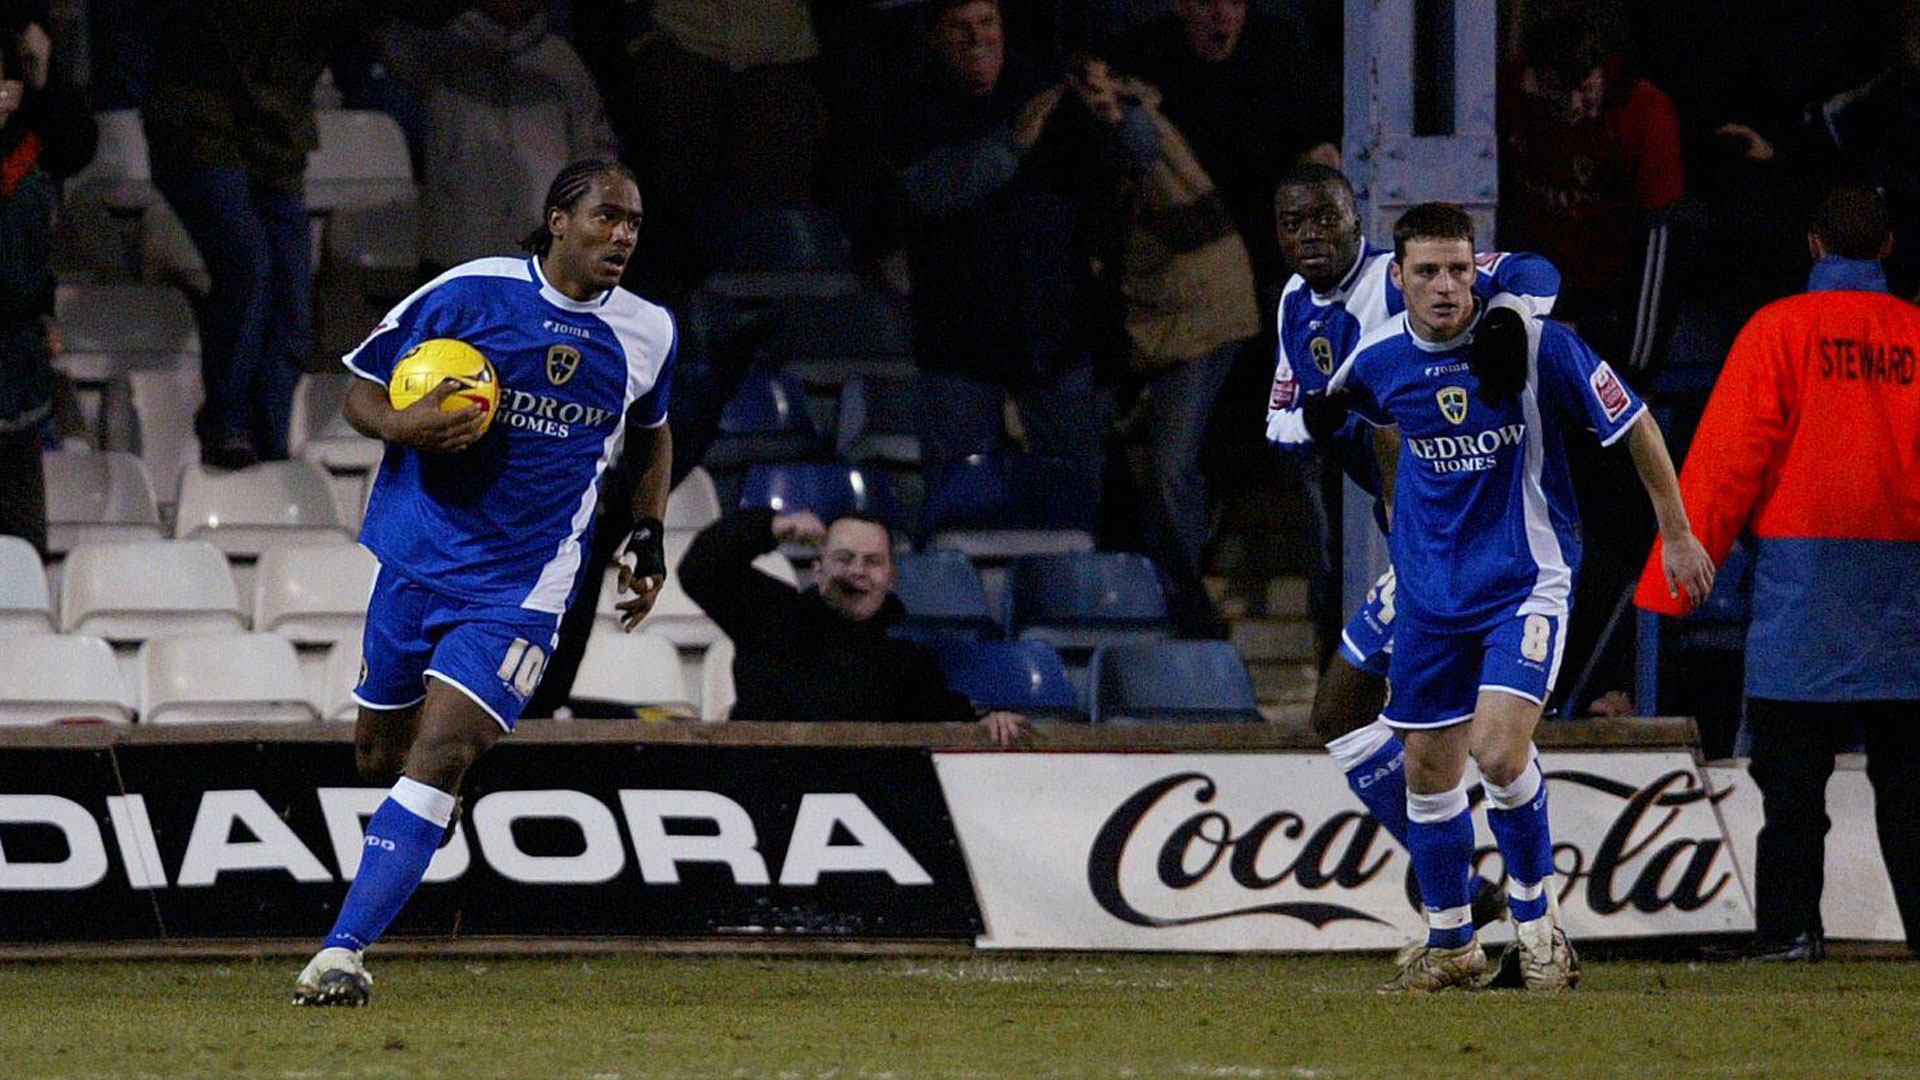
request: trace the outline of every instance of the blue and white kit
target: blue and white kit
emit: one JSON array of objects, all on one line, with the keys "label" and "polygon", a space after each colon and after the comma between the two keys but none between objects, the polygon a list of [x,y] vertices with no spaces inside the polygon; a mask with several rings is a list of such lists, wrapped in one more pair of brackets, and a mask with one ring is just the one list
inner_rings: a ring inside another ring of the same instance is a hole
[{"label": "blue and white kit", "polygon": [[[1364,491],[1375,497],[1375,521],[1386,532],[1381,478],[1368,425],[1353,417],[1334,435],[1317,443],[1307,434],[1299,402],[1308,394],[1325,392],[1332,377],[1364,336],[1405,312],[1404,293],[1390,281],[1391,250],[1364,243],[1354,265],[1331,293],[1317,294],[1296,274],[1286,285],[1279,307],[1275,373],[1268,404],[1266,438],[1284,451],[1303,453],[1319,448]],[[1495,253],[1478,254],[1474,293],[1481,302],[1513,303],[1527,314],[1541,317],[1552,311],[1560,285],[1560,273],[1546,258],[1530,253]],[[1353,666],[1384,677],[1392,647],[1394,571],[1384,572],[1342,633],[1341,653]]]},{"label": "blue and white kit", "polygon": [[1390,549],[1396,574],[1394,648],[1388,673],[1392,694],[1383,716],[1395,727],[1439,727],[1471,718],[1478,690],[1497,689],[1543,703],[1561,662],[1565,620],[1581,552],[1578,513],[1560,433],[1571,425],[1585,428],[1607,446],[1626,434],[1645,409],[1633,391],[1571,329],[1547,320],[1528,320],[1529,372],[1523,392],[1496,408],[1481,397],[1466,359],[1472,328],[1450,343],[1430,343],[1414,334],[1405,315],[1367,334],[1329,385],[1351,391],[1355,414],[1375,425],[1398,424],[1401,433]]},{"label": "blue and white kit", "polygon": [[454,267],[404,299],[343,362],[354,375],[384,385],[405,352],[424,340],[453,337],[475,347],[492,362],[501,385],[498,413],[485,436],[459,453],[439,455],[389,443],[372,490],[360,540],[381,562],[367,617],[364,672],[354,698],[369,708],[395,710],[422,700],[428,674],[463,691],[510,731],[542,671],[571,595],[604,472],[619,453],[627,419],[650,428],[665,423],[678,335],[668,312],[619,287],[585,303],[569,298],[547,283],[536,258],[486,258]]}]

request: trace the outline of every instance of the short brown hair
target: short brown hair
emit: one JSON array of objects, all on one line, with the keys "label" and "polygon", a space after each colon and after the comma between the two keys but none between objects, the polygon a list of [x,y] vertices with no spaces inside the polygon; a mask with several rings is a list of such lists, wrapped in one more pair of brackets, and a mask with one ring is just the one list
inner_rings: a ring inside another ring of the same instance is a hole
[{"label": "short brown hair", "polygon": [[1393,229],[1395,262],[1403,262],[1407,243],[1416,240],[1465,240],[1471,249],[1475,241],[1474,225],[1471,218],[1459,204],[1444,202],[1429,202],[1414,206],[1399,217]]},{"label": "short brown hair", "polygon": [[1884,201],[1877,190],[1864,184],[1841,184],[1828,189],[1816,205],[1808,228],[1831,254],[1850,259],[1878,260],[1890,230],[1890,220]]}]

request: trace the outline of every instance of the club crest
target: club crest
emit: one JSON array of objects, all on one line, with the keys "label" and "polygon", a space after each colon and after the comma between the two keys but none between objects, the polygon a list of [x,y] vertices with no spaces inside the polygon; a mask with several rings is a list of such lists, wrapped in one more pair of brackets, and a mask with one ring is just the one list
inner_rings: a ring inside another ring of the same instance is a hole
[{"label": "club crest", "polygon": [[1440,389],[1436,395],[1437,401],[1443,417],[1451,423],[1457,425],[1461,424],[1465,421],[1468,411],[1468,394],[1465,388],[1457,386],[1447,386]]},{"label": "club crest", "polygon": [[1309,344],[1310,352],[1316,366],[1323,374],[1330,376],[1334,369],[1334,351],[1331,343],[1326,337],[1321,336],[1312,338]]},{"label": "club crest", "polygon": [[577,349],[567,345],[554,345],[549,348],[546,358],[546,373],[551,385],[558,386],[566,383],[576,374],[582,356]]}]

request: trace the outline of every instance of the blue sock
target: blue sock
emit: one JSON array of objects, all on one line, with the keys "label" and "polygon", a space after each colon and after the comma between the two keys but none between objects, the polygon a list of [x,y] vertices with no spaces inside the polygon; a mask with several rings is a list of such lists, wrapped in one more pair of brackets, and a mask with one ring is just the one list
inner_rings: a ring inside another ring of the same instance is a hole
[{"label": "blue sock", "polygon": [[1329,742],[1327,748],[1337,765],[1344,771],[1349,787],[1386,831],[1404,847],[1409,843],[1403,745],[1383,720],[1376,722]]},{"label": "blue sock", "polygon": [[368,821],[360,866],[333,927],[322,946],[364,950],[378,939],[417,889],[438,847],[453,811],[453,796],[403,776]]},{"label": "blue sock", "polygon": [[1509,909],[1516,922],[1529,922],[1543,917],[1548,909],[1547,883],[1554,871],[1547,788],[1536,756],[1519,778],[1503,788],[1483,779],[1483,787],[1488,797],[1487,818],[1507,869]]},{"label": "blue sock", "polygon": [[1429,925],[1428,946],[1439,948],[1458,948],[1473,940],[1475,932],[1471,915],[1472,888],[1470,871],[1474,847],[1474,834],[1465,787],[1435,794],[1407,793],[1408,845]]}]

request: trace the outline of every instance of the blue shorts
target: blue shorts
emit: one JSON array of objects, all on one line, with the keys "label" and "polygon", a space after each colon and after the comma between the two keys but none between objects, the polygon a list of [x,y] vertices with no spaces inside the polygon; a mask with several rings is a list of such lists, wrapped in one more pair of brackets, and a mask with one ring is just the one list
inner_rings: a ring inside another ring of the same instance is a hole
[{"label": "blue shorts", "polygon": [[1543,705],[1556,678],[1564,651],[1565,614],[1517,613],[1493,623],[1491,628],[1464,632],[1442,630],[1402,620],[1396,631],[1389,673],[1390,696],[1381,716],[1395,728],[1441,728],[1472,719],[1480,691],[1497,689]]},{"label": "blue shorts", "polygon": [[477,603],[443,595],[384,568],[377,573],[367,612],[361,678],[352,695],[359,704],[378,711],[405,708],[424,700],[427,676],[441,680],[473,700],[510,732],[540,679],[548,656],[557,644],[559,614]]},{"label": "blue shorts", "polygon": [[1378,579],[1367,595],[1365,602],[1343,629],[1340,654],[1357,669],[1385,678],[1388,674],[1393,647],[1393,627],[1396,580],[1394,571],[1390,566]]}]

